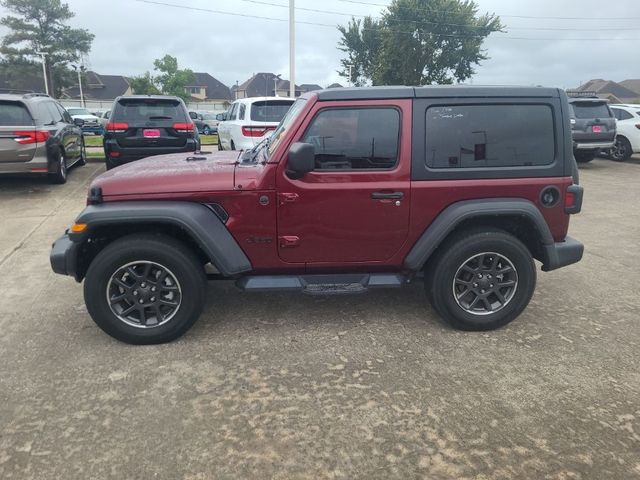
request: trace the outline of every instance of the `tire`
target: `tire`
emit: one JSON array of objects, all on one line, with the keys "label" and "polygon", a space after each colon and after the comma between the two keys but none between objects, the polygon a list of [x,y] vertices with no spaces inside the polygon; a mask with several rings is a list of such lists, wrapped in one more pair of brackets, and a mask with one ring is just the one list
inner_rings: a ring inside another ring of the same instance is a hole
[{"label": "tire", "polygon": [[105,160],[106,169],[107,171],[117,167],[118,165],[114,163],[112,159],[109,157],[108,156]]},{"label": "tire", "polygon": [[[528,304],[534,292],[536,281],[535,265],[528,249],[519,239],[501,230],[480,231],[475,230],[462,233],[453,238],[445,250],[439,252],[434,260],[428,264],[425,281],[426,294],[437,312],[452,328],[468,331],[483,331],[497,329],[509,323],[521,314]],[[497,279],[505,283],[504,287],[496,287]],[[503,298],[504,302],[500,302],[497,291]],[[476,271],[464,267],[479,267]],[[476,275],[484,276],[479,279]]]},{"label": "tire", "polygon": [[574,152],[574,156],[577,162],[580,163],[586,163],[590,162],[597,156],[598,150],[579,150]]},{"label": "tire", "polygon": [[[121,341],[132,344],[157,344],[171,341],[183,335],[198,319],[205,303],[207,282],[203,265],[185,245],[168,236],[156,234],[136,234],[121,238],[108,245],[98,254],[89,267],[84,284],[84,297],[89,314],[97,325],[108,334]],[[125,298],[111,306],[107,296],[115,297],[119,295]],[[166,274],[163,281],[158,282],[158,277]],[[136,297],[139,303],[145,302],[143,308],[135,302]],[[131,274],[129,268],[138,276]],[[148,274],[144,276],[148,265]],[[145,322],[141,321],[144,314]]]},{"label": "tire", "polygon": [[211,134],[211,130],[209,126],[207,125],[205,125],[203,129],[203,134],[205,135],[209,135]]},{"label": "tire", "polygon": [[236,150],[235,145],[232,139],[230,142],[230,149],[231,151],[235,151]]},{"label": "tire", "polygon": [[86,158],[86,149],[84,139],[82,141],[80,157],[76,163],[80,166],[85,166],[87,162]]},{"label": "tire", "polygon": [[220,137],[219,133],[218,136],[218,151],[224,151],[224,147],[223,147]]},{"label": "tire", "polygon": [[62,184],[66,183],[67,179],[68,171],[66,159],[63,151],[59,149],[56,160],[54,161],[56,169],[54,173],[50,173],[49,176],[50,182],[56,184]]},{"label": "tire", "polygon": [[615,145],[609,152],[609,157],[613,160],[617,162],[622,162],[626,161],[631,157],[633,153],[631,145],[628,139],[622,136],[617,136]]}]

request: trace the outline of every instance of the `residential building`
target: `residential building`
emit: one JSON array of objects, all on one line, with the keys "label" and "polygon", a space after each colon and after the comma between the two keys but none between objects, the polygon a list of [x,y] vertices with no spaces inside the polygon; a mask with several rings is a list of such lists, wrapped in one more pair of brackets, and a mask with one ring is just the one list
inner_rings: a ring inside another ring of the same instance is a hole
[{"label": "residential building", "polygon": [[200,72],[194,72],[194,78],[190,85],[186,86],[187,92],[192,96],[192,102],[204,102],[225,104],[228,106],[234,98],[231,91],[228,87],[208,73]]},{"label": "residential building", "polygon": [[330,85],[326,88],[344,88],[341,84],[337,83],[334,83]]},{"label": "residential building", "polygon": [[[288,80],[283,80],[279,78],[275,74],[266,72],[261,72],[256,74],[238,86],[234,90],[237,98],[243,98],[265,96],[275,96],[288,97],[290,84]],[[295,97],[300,96],[303,92],[300,87],[295,85]]]},{"label": "residential building", "polygon": [[317,84],[301,84],[300,86],[300,90],[304,93],[305,93],[317,90],[321,90],[324,88],[323,87]]},{"label": "residential building", "polygon": [[[598,98],[608,99],[612,103],[627,103],[632,102],[640,98],[640,94],[619,83],[610,80],[596,79],[592,79],[576,88],[575,91],[588,92],[594,92]],[[634,82],[632,80],[625,82]]]},{"label": "residential building", "polygon": [[[85,101],[96,102],[113,102],[119,96],[132,94],[131,86],[127,78],[121,75],[102,75],[92,71],[87,71],[83,77],[83,94]],[[80,100],[80,90],[77,85],[64,90],[61,97],[63,99],[76,100]]]},{"label": "residential building", "polygon": [[636,93],[638,99],[640,100],[640,79],[628,79],[621,82],[619,82],[622,86]]}]

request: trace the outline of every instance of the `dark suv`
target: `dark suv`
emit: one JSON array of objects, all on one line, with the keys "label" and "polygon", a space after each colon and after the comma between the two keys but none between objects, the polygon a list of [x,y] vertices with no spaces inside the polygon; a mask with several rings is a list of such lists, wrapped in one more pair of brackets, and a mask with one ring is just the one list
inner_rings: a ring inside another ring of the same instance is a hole
[{"label": "dark suv", "polygon": [[146,157],[171,153],[194,152],[200,149],[200,141],[198,133],[182,99],[169,96],[122,96],[115,100],[104,137],[104,147],[107,169]]},{"label": "dark suv", "polygon": [[101,328],[118,339],[133,343],[156,343],[172,340],[187,331],[202,311],[208,291],[206,278],[229,279],[244,291],[290,290],[319,295],[359,292],[382,287],[399,287],[424,277],[426,293],[439,315],[457,329],[488,330],[503,326],[518,316],[530,302],[536,284],[535,258],[546,272],[580,261],[584,245],[567,236],[570,216],[580,211],[583,191],[575,179],[569,107],[565,91],[547,88],[384,87],[331,89],[304,94],[293,104],[273,135],[250,150],[168,155],[144,160],[98,177],[90,187],[87,206],[70,230],[54,243],[50,260],[54,271],[84,282],[85,301],[90,315]]},{"label": "dark suv", "polygon": [[81,128],[82,120],[74,121],[64,107],[47,95],[32,93],[23,94],[0,94],[0,174],[29,174],[48,175],[52,183],[66,183],[68,168],[75,164],[84,165],[86,160],[85,148]]},{"label": "dark suv", "polygon": [[597,97],[592,92],[568,92],[571,111],[571,123],[574,142],[574,154],[578,163],[587,163],[594,159],[601,150],[608,150],[614,146],[616,135],[616,120],[608,105],[608,101]]}]

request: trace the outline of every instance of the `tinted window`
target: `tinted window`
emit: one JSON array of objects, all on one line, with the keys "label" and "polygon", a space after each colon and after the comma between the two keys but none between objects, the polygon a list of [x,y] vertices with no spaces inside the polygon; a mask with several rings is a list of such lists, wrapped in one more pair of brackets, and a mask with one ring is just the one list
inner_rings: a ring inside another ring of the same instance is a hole
[{"label": "tinted window", "polygon": [[627,120],[633,118],[633,115],[628,112],[624,110],[615,108],[610,108],[613,112],[616,119],[623,121],[623,120]]},{"label": "tinted window", "polygon": [[59,104],[56,103],[55,105],[62,116],[64,121],[68,123],[73,123],[73,120],[67,110]]},{"label": "tinted window", "polygon": [[112,116],[115,121],[123,121],[128,123],[145,122],[152,120],[171,120],[181,122],[188,121],[189,117],[179,101],[173,100],[143,99],[121,99],[116,105]]},{"label": "tinted window", "polygon": [[550,165],[555,159],[555,145],[554,126],[551,107],[544,105],[468,105],[466,106],[439,106],[429,108],[426,113],[426,165],[433,168],[458,168]]},{"label": "tinted window", "polygon": [[55,103],[51,102],[46,102],[46,106],[54,122],[61,122],[63,121],[63,117],[61,112],[57,108]]},{"label": "tinted window", "polygon": [[29,126],[34,125],[34,122],[25,106],[21,104],[13,102],[0,102],[0,126],[20,126],[27,125]]},{"label": "tinted window", "polygon": [[237,117],[238,105],[240,105],[236,103],[235,105],[234,103],[229,114],[229,119],[231,120],[235,120]]},{"label": "tinted window", "polygon": [[602,103],[584,102],[577,102],[572,104],[574,113],[576,118],[581,119],[607,118],[612,117],[606,104]]},{"label": "tinted window", "polygon": [[36,104],[35,109],[38,123],[41,125],[51,125],[55,123],[54,117],[52,115],[47,105],[50,102],[40,102]]},{"label": "tinted window", "polygon": [[315,116],[302,141],[313,144],[315,148],[316,170],[357,169],[389,169],[394,167],[397,162],[400,118],[399,112],[392,108],[363,108],[359,109],[331,109],[323,110]]},{"label": "tinted window", "polygon": [[239,113],[239,118],[240,120],[244,120],[245,118],[246,106],[245,104],[241,104],[240,106]]},{"label": "tinted window", "polygon": [[269,100],[265,101],[257,101],[251,104],[251,110],[250,115],[252,121],[267,122],[274,122],[279,123],[283,118],[293,103],[291,100]]}]

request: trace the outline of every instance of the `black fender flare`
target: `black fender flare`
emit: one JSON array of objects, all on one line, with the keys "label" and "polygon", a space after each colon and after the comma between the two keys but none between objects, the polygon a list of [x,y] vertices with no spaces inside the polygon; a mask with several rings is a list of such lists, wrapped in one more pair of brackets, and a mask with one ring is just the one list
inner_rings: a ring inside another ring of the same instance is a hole
[{"label": "black fender flare", "polygon": [[[417,271],[423,268],[429,258],[440,245],[444,239],[464,221],[474,218],[483,217],[518,216],[526,217],[534,225],[545,256],[550,247],[554,245],[554,240],[549,228],[540,210],[530,201],[517,198],[503,198],[501,199],[488,199],[461,201],[453,204],[443,210],[430,225],[416,242],[405,259],[404,265],[408,270]],[[548,258],[542,259],[546,263]]]},{"label": "black fender flare", "polygon": [[[124,201],[87,206],[77,218],[76,223],[87,224],[89,236],[92,229],[96,227],[123,225],[131,224],[136,225],[147,223],[172,225],[183,229],[199,246],[209,259],[224,276],[232,276],[253,270],[249,260],[223,222],[211,208],[199,203],[180,201]],[[70,239],[82,241],[83,237],[76,239],[72,233]]]}]

